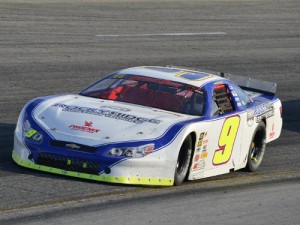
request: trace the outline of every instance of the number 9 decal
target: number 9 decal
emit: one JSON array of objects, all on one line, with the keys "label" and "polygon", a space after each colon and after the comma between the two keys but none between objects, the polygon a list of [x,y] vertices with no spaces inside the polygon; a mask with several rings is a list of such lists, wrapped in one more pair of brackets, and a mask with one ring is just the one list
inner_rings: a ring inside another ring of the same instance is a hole
[{"label": "number 9 decal", "polygon": [[240,121],[240,117],[236,115],[237,116],[230,117],[225,120],[221,132],[219,139],[218,146],[219,144],[219,149],[216,150],[213,159],[213,164],[216,165],[224,164],[224,163],[228,162],[231,156],[233,149],[239,126]]},{"label": "number 9 decal", "polygon": [[37,131],[33,129],[30,129],[26,135],[27,138],[31,138],[33,135],[37,133]]}]

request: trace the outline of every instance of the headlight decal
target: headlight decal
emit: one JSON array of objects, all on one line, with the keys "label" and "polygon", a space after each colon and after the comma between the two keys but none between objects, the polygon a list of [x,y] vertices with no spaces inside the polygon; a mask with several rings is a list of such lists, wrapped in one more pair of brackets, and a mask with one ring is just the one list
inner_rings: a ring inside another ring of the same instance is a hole
[{"label": "headlight decal", "polygon": [[[32,128],[31,129],[31,125],[30,128],[28,130],[24,130],[23,133],[25,140],[33,142],[38,144],[42,143],[43,139],[43,135],[36,130]],[[28,120],[27,120],[23,123],[25,123],[29,124]]]},{"label": "headlight decal", "polygon": [[134,158],[140,158],[145,156],[151,153],[155,146],[154,144],[150,144],[141,146],[133,147],[129,147],[113,148],[106,154],[109,156],[123,157]]}]

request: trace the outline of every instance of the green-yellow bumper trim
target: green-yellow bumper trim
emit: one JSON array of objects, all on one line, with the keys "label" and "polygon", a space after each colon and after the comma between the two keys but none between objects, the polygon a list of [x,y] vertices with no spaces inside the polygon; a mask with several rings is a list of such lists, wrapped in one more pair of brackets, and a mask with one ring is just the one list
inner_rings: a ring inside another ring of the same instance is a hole
[{"label": "green-yellow bumper trim", "polygon": [[25,160],[21,158],[13,151],[12,156],[13,160],[19,165],[24,167],[51,173],[80,178],[99,181],[114,183],[128,184],[141,185],[147,185],[168,186],[172,186],[174,182],[174,180],[172,179],[160,178],[141,178],[137,177],[117,176],[111,176],[106,174],[96,175],[77,172],[72,171],[68,171],[56,168],[46,166],[33,163],[32,161]]}]

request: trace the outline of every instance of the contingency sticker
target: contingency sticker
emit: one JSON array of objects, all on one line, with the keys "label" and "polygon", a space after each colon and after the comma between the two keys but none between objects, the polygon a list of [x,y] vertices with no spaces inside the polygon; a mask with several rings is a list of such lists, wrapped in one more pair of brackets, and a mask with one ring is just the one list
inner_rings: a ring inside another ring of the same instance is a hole
[{"label": "contingency sticker", "polygon": [[[203,132],[199,135],[199,139],[197,145],[196,152],[194,156],[192,168],[192,171],[195,171],[204,170],[205,166],[205,159],[207,158],[208,154],[207,149],[208,139],[206,139],[207,135],[207,132]],[[201,151],[202,149],[202,153]]]}]

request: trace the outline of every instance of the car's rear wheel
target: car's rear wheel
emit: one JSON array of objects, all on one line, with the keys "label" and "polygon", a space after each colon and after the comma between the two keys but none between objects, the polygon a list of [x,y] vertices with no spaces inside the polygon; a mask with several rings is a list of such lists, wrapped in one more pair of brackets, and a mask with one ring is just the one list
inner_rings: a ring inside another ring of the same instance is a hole
[{"label": "car's rear wheel", "polygon": [[186,178],[187,176],[190,165],[190,163],[192,155],[192,148],[193,144],[191,136],[189,136],[191,135],[187,136],[182,145],[180,149],[179,153],[175,170],[174,183],[175,186],[181,185]]},{"label": "car's rear wheel", "polygon": [[254,136],[252,140],[249,148],[248,159],[246,167],[247,170],[253,172],[257,170],[261,163],[265,152],[266,144],[266,127],[264,123],[264,122],[261,121],[258,125]]}]

